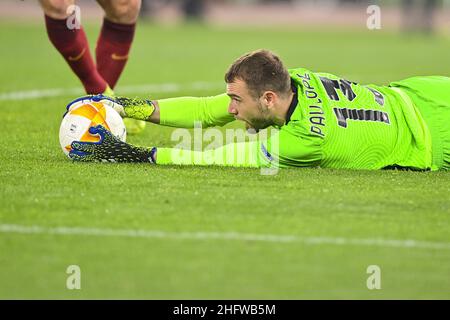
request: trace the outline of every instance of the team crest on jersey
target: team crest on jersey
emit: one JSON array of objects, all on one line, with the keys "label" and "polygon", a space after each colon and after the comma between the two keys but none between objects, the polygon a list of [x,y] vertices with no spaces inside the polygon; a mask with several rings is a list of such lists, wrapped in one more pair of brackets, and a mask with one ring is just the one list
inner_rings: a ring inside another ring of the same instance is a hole
[{"label": "team crest on jersey", "polygon": [[271,162],[273,161],[273,157],[272,156],[268,151],[264,145],[265,144],[261,144],[261,150],[265,157]]}]

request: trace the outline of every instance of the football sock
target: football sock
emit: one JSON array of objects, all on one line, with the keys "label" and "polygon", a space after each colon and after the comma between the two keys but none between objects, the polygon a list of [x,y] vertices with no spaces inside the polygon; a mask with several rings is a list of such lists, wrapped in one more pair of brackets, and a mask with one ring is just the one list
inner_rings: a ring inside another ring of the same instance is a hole
[{"label": "football sock", "polygon": [[96,53],[97,69],[100,74],[107,82],[112,89],[114,88],[123,70],[128,59],[128,55],[134,36],[136,24],[120,24],[112,22],[104,18],[102,28],[97,42]]},{"label": "football sock", "polygon": [[78,29],[69,29],[66,23],[67,19],[54,19],[46,15],[45,16],[45,20],[48,37],[54,46],[61,54],[82,83],[85,89],[88,94],[96,94],[104,92],[107,86],[106,82],[96,69],[94,61],[90,53],[89,47],[85,32],[82,28]]}]

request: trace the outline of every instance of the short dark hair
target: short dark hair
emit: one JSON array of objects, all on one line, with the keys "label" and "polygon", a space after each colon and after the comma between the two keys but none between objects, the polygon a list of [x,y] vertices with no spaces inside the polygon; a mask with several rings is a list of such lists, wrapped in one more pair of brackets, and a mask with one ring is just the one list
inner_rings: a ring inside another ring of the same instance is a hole
[{"label": "short dark hair", "polygon": [[244,81],[247,85],[251,93],[255,98],[259,98],[263,93],[265,91],[270,90],[280,94],[287,94],[291,91],[290,76],[287,69],[284,66],[281,60],[277,55],[270,51],[261,49],[246,54],[237,59],[229,68],[225,75],[225,79],[226,83],[231,83],[238,79]]}]

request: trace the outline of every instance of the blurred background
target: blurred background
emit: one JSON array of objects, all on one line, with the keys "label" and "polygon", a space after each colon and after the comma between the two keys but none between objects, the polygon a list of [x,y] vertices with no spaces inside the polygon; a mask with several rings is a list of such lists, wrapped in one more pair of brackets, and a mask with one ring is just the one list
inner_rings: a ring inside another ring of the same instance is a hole
[{"label": "blurred background", "polygon": [[[150,94],[162,97],[184,94],[195,95],[213,94],[223,91],[223,74],[233,60],[246,52],[261,48],[272,50],[280,55],[288,68],[304,67],[317,72],[330,72],[357,82],[385,84],[395,80],[417,75],[449,75],[450,31],[450,0],[191,0],[143,0],[135,39],[130,58],[117,86],[118,92],[125,94]],[[45,96],[66,95],[70,96],[82,94],[80,83],[50,42],[46,32],[43,12],[37,0],[1,0],[0,5],[0,41],[6,50],[0,50],[1,68],[5,77],[0,77],[0,101],[9,99],[15,92],[26,91],[30,99],[35,97],[34,90],[39,89],[39,97]],[[96,1],[88,0],[77,0],[76,4],[80,7],[81,23],[86,31],[91,48],[95,48],[104,13]],[[167,84],[189,84],[184,91],[176,90]],[[191,87],[192,81],[201,81],[203,85]],[[165,87],[155,87],[151,85],[163,83]]]},{"label": "blurred background", "polygon": [[[323,26],[365,28],[368,15],[368,6],[377,5],[381,8],[382,28],[401,30],[407,32],[421,32],[428,33],[437,32],[450,33],[450,0],[387,0],[383,1],[373,0],[143,0],[141,16],[146,19],[163,24],[173,24],[188,20],[199,21],[213,25],[261,25],[265,26],[276,25],[309,26]],[[0,18],[23,18],[27,19],[41,16],[37,1],[27,0],[5,0],[0,2]],[[77,3],[83,8],[83,18],[89,19],[98,16],[102,16],[102,12],[95,1],[85,0],[78,0]]]},{"label": "blurred background", "polygon": [[[152,167],[127,165],[77,165],[67,160],[59,145],[58,130],[68,102],[85,93],[81,83],[49,40],[42,11],[37,0],[0,0],[0,114],[2,129],[0,145],[0,223],[32,226],[159,230],[171,233],[188,232],[239,232],[247,234],[294,235],[332,239],[405,239],[443,243],[440,250],[415,247],[365,246],[325,244],[311,245],[234,241],[205,241],[77,236],[0,233],[0,298],[113,298],[202,299],[385,298],[449,298],[450,278],[448,175],[411,172],[354,172],[334,170],[282,170],[277,176],[262,176],[249,169]],[[262,1],[250,0],[146,0],[143,6],[129,60],[115,90],[118,95],[137,95],[154,99],[187,95],[198,96],[213,95],[225,92],[224,73],[232,61],[246,52],[260,48],[270,49],[280,55],[288,68],[303,67],[315,72],[328,72],[355,82],[383,84],[417,75],[450,75],[450,0],[391,0],[387,1],[321,0]],[[77,0],[81,10],[81,20],[93,55],[101,26],[103,12],[94,0]],[[146,146],[173,146],[173,128],[149,124],[142,134],[130,137],[129,143]],[[366,289],[366,267],[373,264],[381,265],[387,276],[381,291]],[[73,264],[80,265],[87,280],[77,292],[66,289],[66,267]],[[228,126],[243,126],[235,121]]]}]

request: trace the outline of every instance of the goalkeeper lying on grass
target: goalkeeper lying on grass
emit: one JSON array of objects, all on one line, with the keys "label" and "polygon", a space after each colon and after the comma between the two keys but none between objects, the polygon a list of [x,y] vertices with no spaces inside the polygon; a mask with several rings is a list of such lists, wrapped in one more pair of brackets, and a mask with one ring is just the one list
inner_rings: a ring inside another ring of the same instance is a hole
[{"label": "goalkeeper lying on grass", "polygon": [[[362,85],[325,73],[315,73],[303,68],[287,70],[277,56],[267,50],[260,50],[242,56],[232,64],[225,76],[227,94],[204,98],[183,97],[154,101],[124,98],[108,98],[104,96],[92,96],[83,98],[109,103],[123,116],[173,127],[192,128],[195,122],[201,122],[203,127],[221,126],[236,119],[245,122],[247,127],[259,130],[272,126],[280,129],[266,141],[259,140],[228,144],[213,150],[201,151],[183,150],[184,156],[174,158],[172,148],[148,148],[136,147],[120,141],[100,126],[90,128],[90,132],[102,136],[99,142],[73,142],[70,157],[75,160],[87,161],[146,162],[161,164],[203,165],[207,164],[254,167],[305,167],[316,166],[334,168],[372,169],[393,168],[406,168],[422,170],[450,170],[450,78],[441,76],[415,77],[392,83],[388,86]],[[243,157],[227,157],[226,154],[245,151],[245,161],[237,161]]]}]

